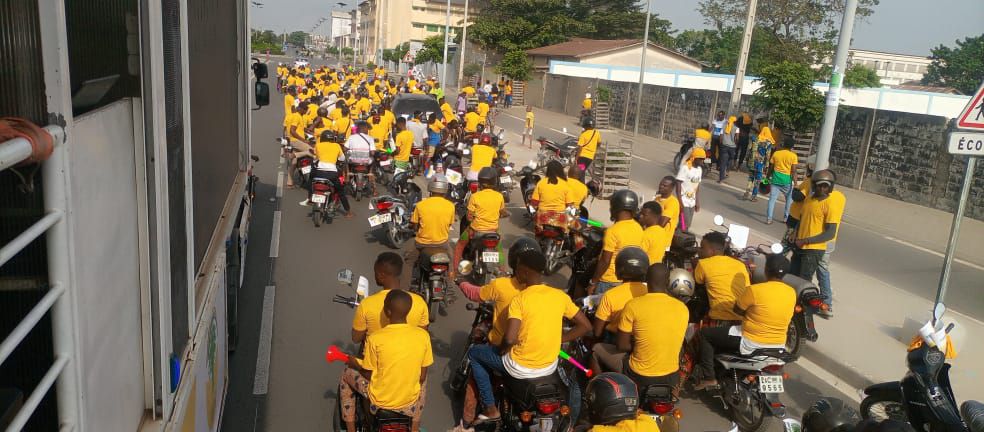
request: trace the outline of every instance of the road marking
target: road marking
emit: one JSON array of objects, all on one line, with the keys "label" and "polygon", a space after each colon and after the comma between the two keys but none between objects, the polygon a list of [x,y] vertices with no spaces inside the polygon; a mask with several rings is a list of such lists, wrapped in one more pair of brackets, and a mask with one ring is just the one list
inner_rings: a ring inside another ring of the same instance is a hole
[{"label": "road marking", "polygon": [[[912,243],[889,236],[883,236],[885,239],[910,247],[936,256],[941,258],[945,257],[944,253],[938,252]],[[954,261],[963,265],[973,268],[977,270],[984,271],[984,267],[978,265],[955,257]]]},{"label": "road marking", "polygon": [[269,370],[271,353],[275,292],[275,286],[266,286],[264,296],[258,349],[255,369],[253,395],[263,395],[267,394],[269,381]]},{"label": "road marking", "polygon": [[632,157],[638,159],[648,162],[653,162],[653,161],[643,157],[636,155],[633,154]]},{"label": "road marking", "polygon": [[277,258],[279,254],[280,233],[281,219],[281,210],[276,210],[278,211],[274,211],[272,227],[272,234],[270,246],[270,251],[269,258]]},{"label": "road marking", "polygon": [[276,195],[277,198],[282,198],[283,196],[284,182],[284,173],[285,172],[282,171],[278,172],[277,184]]},{"label": "road marking", "polygon": [[549,128],[549,130],[571,137],[572,137],[576,136],[566,132],[564,132],[564,131],[552,128]]}]

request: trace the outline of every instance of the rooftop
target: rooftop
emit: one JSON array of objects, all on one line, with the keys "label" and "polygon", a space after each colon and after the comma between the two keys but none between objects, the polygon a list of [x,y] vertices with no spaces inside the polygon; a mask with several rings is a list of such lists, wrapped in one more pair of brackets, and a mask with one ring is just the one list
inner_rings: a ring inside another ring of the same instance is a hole
[{"label": "rooftop", "polygon": [[[565,57],[582,58],[637,46],[641,44],[640,39],[629,39],[601,40],[582,38],[572,38],[571,40],[557,44],[531,49],[526,51],[528,55],[555,57]],[[699,65],[701,62],[676,51],[651,42],[648,43],[650,47],[687,60]]]}]

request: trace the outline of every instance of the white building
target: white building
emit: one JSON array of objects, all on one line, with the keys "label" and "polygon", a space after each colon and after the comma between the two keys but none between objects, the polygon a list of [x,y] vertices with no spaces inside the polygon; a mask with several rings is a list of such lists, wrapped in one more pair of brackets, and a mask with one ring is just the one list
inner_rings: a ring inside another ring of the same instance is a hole
[{"label": "white building", "polygon": [[343,47],[354,48],[355,44],[355,36],[356,28],[355,21],[357,18],[358,11],[354,10],[349,12],[343,11],[332,11],[331,16],[331,24],[330,31],[332,40],[331,45],[336,47],[345,48]]},{"label": "white building", "polygon": [[851,49],[849,52],[848,65],[859,64],[875,71],[880,78],[882,86],[896,86],[908,82],[921,80],[932,60],[925,56],[921,56],[855,49]]}]

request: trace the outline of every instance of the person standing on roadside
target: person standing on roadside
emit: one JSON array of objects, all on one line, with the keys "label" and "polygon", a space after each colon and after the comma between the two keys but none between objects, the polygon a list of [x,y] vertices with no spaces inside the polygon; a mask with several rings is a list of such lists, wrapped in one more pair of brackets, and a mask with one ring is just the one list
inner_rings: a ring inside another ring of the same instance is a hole
[{"label": "person standing on roadside", "polygon": [[527,105],[526,109],[525,122],[524,132],[522,138],[521,145],[526,142],[527,137],[529,137],[529,148],[532,148],[533,139],[533,132],[535,120],[535,116],[532,109],[532,105]]},{"label": "person standing on roadside", "polygon": [[751,144],[749,155],[750,161],[748,182],[743,199],[755,202],[758,200],[759,189],[767,166],[773,150],[771,141],[765,140],[754,140]]},{"label": "person standing on roadside", "polygon": [[[831,170],[821,170],[814,173],[810,181],[812,193],[804,199],[800,212],[800,218],[795,237],[795,247],[792,258],[791,272],[811,282],[816,273],[825,307],[821,311],[822,316],[829,318],[833,316],[832,303],[832,292],[829,282],[829,257],[833,250],[846,202],[844,195],[833,190],[835,177]],[[822,266],[825,270],[824,276],[819,273]]]},{"label": "person standing on roadside", "polygon": [[793,185],[792,174],[794,166],[798,163],[798,157],[792,150],[793,142],[792,138],[784,141],[780,150],[773,153],[770,159],[769,178],[771,186],[767,212],[766,224],[772,224],[774,212],[775,204],[780,193],[785,197],[785,205],[782,222],[784,222],[789,216],[790,209],[792,202],[792,193]]},{"label": "person standing on roadside", "polygon": [[676,177],[677,183],[677,198],[683,206],[681,213],[681,222],[678,228],[682,231],[688,231],[692,225],[694,213],[700,211],[699,186],[702,179],[703,169],[703,163],[706,156],[705,150],[696,146],[692,152],[689,160],[682,164]]},{"label": "person standing on roadside", "polygon": [[584,119],[582,124],[583,130],[579,137],[577,142],[578,148],[577,163],[582,171],[587,171],[594,159],[601,137],[600,133],[595,128],[594,120],[589,117]]},{"label": "person standing on roadside", "polygon": [[722,183],[727,176],[732,164],[736,157],[738,134],[738,128],[735,126],[736,116],[730,116],[722,134],[721,134],[719,150],[719,177],[718,184]]},{"label": "person standing on roadside", "polygon": [[654,197],[654,201],[660,205],[662,218],[658,221],[659,225],[667,229],[671,237],[673,232],[675,231],[680,219],[680,203],[676,195],[676,178],[673,176],[665,176],[660,182],[658,186],[658,194]]},{"label": "person standing on roadside", "polygon": [[744,166],[749,147],[750,139],[750,134],[753,127],[753,121],[751,116],[747,111],[743,111],[735,123],[739,131],[737,146],[737,161],[736,168],[740,170]]},{"label": "person standing on roadside", "polygon": [[724,133],[724,129],[727,123],[726,117],[724,111],[718,111],[712,123],[711,154],[710,152],[711,165],[716,165],[720,171],[720,157],[718,153],[721,145],[721,140]]}]

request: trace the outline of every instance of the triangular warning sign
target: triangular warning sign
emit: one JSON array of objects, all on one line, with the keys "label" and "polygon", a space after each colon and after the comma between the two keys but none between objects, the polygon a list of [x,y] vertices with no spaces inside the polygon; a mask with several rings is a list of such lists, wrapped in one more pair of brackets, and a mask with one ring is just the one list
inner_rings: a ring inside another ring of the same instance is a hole
[{"label": "triangular warning sign", "polygon": [[957,128],[961,129],[980,130],[984,131],[984,83],[983,83],[970,100],[968,104],[957,118]]}]

